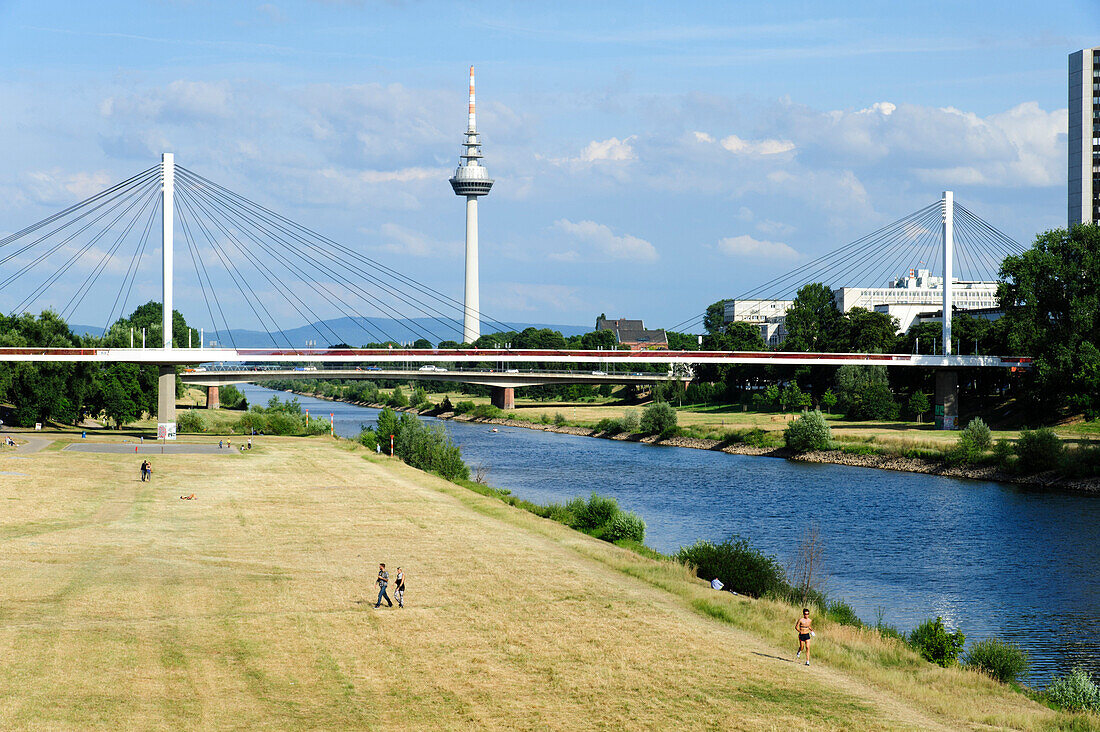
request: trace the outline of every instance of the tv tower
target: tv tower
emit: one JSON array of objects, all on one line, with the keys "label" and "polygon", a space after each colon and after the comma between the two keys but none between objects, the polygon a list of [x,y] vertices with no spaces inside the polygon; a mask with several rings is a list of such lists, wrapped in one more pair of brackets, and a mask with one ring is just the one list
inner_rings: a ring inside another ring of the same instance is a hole
[{"label": "tv tower", "polygon": [[468,128],[465,134],[464,153],[460,156],[462,160],[450,182],[456,195],[466,197],[465,284],[463,338],[464,343],[472,343],[480,337],[477,198],[488,194],[494,182],[490,177],[486,169],[479,161],[482,157],[480,139],[476,128],[474,78],[474,67],[470,66]]}]

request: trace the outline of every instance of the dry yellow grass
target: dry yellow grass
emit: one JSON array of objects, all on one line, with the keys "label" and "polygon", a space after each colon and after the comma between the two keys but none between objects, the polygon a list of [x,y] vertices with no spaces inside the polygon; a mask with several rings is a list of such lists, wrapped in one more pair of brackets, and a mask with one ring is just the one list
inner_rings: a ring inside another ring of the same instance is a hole
[{"label": "dry yellow grass", "polygon": [[[247,455],[154,456],[155,481],[138,482],[136,457],[47,451],[23,457],[0,456],[0,470],[28,475],[0,475],[0,718],[6,728],[62,729],[139,728],[355,729],[389,727],[475,729],[687,728],[760,729],[954,728],[993,725],[1043,729],[1071,721],[974,675],[911,664],[882,665],[902,651],[849,630],[821,628],[820,663],[808,668],[790,662],[789,608],[713,593],[673,564],[654,562],[395,463],[320,439],[265,438]],[[374,574],[379,560],[408,571],[409,608],[373,610]]]}]

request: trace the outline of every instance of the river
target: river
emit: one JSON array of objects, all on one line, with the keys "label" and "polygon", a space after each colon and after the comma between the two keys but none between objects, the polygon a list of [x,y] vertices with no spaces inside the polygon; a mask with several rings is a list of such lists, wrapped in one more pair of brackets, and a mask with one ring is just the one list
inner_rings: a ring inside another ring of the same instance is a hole
[{"label": "river", "polygon": [[[721,540],[736,533],[785,564],[810,523],[816,523],[825,542],[826,592],[849,603],[863,620],[874,623],[880,611],[885,621],[906,632],[927,617],[942,616],[949,627],[962,627],[969,642],[992,636],[1022,645],[1032,657],[1032,682],[1041,684],[1079,664],[1100,676],[1100,660],[1087,630],[1094,625],[1100,593],[1100,496],[1038,492],[1011,485],[844,466],[804,464],[777,459],[582,437],[517,428],[502,428],[494,434],[486,425],[447,421],[446,425],[468,464],[488,466],[488,483],[542,504],[594,493],[615,497],[623,508],[637,512],[647,523],[646,544],[666,554],[698,539]],[[378,410],[299,396],[300,403],[316,416],[334,414],[336,434],[352,438],[375,421]],[[250,403],[264,403],[273,394],[292,396],[247,384],[242,389]]]}]

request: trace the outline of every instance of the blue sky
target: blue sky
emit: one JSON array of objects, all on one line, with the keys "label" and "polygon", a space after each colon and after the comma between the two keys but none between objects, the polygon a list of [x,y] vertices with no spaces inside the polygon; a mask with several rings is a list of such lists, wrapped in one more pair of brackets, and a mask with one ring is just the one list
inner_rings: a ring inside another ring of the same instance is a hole
[{"label": "blue sky", "polygon": [[[455,296],[461,296],[464,207],[447,186],[464,130],[466,68],[477,66],[479,114],[486,164],[498,183],[480,208],[482,309],[501,320],[585,324],[602,312],[668,326],[929,203],[950,187],[964,204],[1022,242],[1065,221],[1067,53],[1100,42],[1100,4],[1089,2],[638,3],[210,2],[0,2],[0,232],[13,231],[158,161],[161,150],[174,151],[179,163]],[[138,295],[157,297],[155,271]],[[20,298],[0,291],[0,308],[9,309]],[[101,318],[92,302],[82,323]],[[198,295],[182,285],[180,303]],[[301,320],[287,311],[286,326]]]}]

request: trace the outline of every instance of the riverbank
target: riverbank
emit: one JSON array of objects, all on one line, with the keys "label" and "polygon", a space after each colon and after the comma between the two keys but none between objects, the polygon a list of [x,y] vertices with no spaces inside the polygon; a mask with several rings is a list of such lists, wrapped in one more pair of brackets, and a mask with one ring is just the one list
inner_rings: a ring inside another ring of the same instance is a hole
[{"label": "riverbank", "polygon": [[[382,726],[499,729],[651,728],[948,729],[986,725],[1015,729],[1100,728],[1097,717],[1057,713],[971,671],[938,668],[876,633],[820,622],[812,667],[791,662],[791,606],[715,592],[675,563],[653,560],[576,532],[340,440],[263,437],[251,452],[213,456],[200,462],[188,456],[156,456],[154,482],[139,482],[132,456],[48,451],[25,457],[22,475],[0,481],[0,540],[6,560],[0,570],[1,625],[0,714],[12,728],[370,728]],[[373,610],[373,576],[378,560],[407,572],[408,608]],[[216,445],[216,437],[187,436],[188,441]]]},{"label": "riverbank", "polygon": [[[647,444],[723,452],[729,454],[769,457],[805,462],[916,473],[957,478],[1011,483],[1031,488],[1100,494],[1100,478],[1078,479],[1065,478],[1053,472],[1024,476],[990,464],[970,464],[950,465],[945,460],[868,451],[848,452],[842,449],[797,453],[784,447],[762,447],[741,443],[730,444],[722,440],[683,436],[665,437],[619,432],[615,433],[601,432],[595,429],[566,424],[547,424],[507,418],[478,419],[468,415],[407,408],[399,411],[429,414],[439,419],[471,422],[587,437],[637,442]],[[337,401],[373,408],[385,408],[385,404],[352,402],[303,391],[292,391],[297,394],[327,401]]]}]

